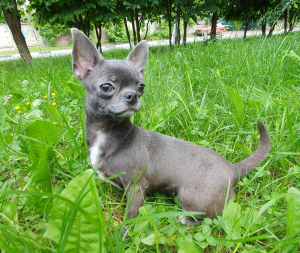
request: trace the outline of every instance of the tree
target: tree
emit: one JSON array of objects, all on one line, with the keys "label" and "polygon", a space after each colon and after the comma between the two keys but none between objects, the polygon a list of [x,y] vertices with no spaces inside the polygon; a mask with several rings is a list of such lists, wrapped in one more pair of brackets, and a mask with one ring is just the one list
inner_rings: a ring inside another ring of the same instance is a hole
[{"label": "tree", "polygon": [[162,6],[162,10],[164,10],[163,14],[164,13],[165,14],[164,17],[168,23],[169,31],[169,45],[172,50],[172,39],[171,41],[172,33],[172,28],[173,10],[173,0],[166,0],[161,2]]},{"label": "tree", "polygon": [[115,2],[108,0],[103,1],[99,1],[95,0],[95,8],[91,9],[90,13],[92,16],[92,21],[90,22],[93,22],[96,34],[97,42],[96,47],[99,48],[101,53],[102,53],[101,37],[103,27],[108,27],[111,23],[115,23],[118,16],[115,12]]},{"label": "tree", "polygon": [[239,21],[243,22],[243,29],[244,31],[243,38],[246,38],[248,27],[250,20],[254,21],[254,20],[259,18],[257,15],[257,11],[255,8],[257,5],[254,4],[260,2],[256,0],[250,0],[246,1],[240,0],[230,0],[224,9],[224,16],[226,20],[235,21]]},{"label": "tree", "polygon": [[176,25],[177,31],[175,40],[175,44],[176,44],[180,45],[180,41],[181,37],[180,32],[180,21],[182,18],[183,22],[183,44],[186,45],[187,30],[187,26],[190,19],[193,19],[194,22],[197,23],[197,17],[201,12],[200,6],[199,4],[200,2],[196,0],[174,0],[174,7],[176,18]]},{"label": "tree", "polygon": [[[21,14],[18,8],[16,0],[0,0],[0,16],[1,18],[3,12],[3,15],[5,19],[5,20],[9,27],[16,45],[20,54],[20,56],[24,64],[31,64],[32,62],[32,58],[30,54],[29,50],[24,37],[21,30]],[[20,4],[24,4],[21,1]],[[2,13],[1,12],[2,9]]]},{"label": "tree", "polygon": [[299,12],[298,5],[300,2],[300,1],[295,0],[287,6],[288,17],[287,17],[289,25],[289,32],[292,31],[296,22],[299,21]]},{"label": "tree", "polygon": [[30,0],[30,8],[35,11],[35,17],[37,21],[42,24],[45,23],[49,23],[53,24],[61,23],[65,25],[70,28],[75,27],[81,30],[89,37],[92,30],[95,29],[97,41],[96,46],[100,48],[100,51],[102,51],[101,46],[101,35],[102,27],[106,27],[108,23],[115,23],[115,11],[114,13],[115,2],[111,0],[82,0],[84,1],[76,0],[69,1],[65,0],[53,1]]},{"label": "tree", "polygon": [[124,10],[124,9],[127,11],[120,11],[124,14],[123,19],[129,42],[130,43],[129,33],[127,25],[127,18],[129,17],[132,27],[132,29],[134,44],[135,45],[142,40],[141,33],[144,26],[144,22],[147,21],[146,30],[144,38],[145,39],[147,35],[148,31],[149,24],[150,22],[159,21],[160,19],[159,13],[157,11],[157,7],[160,1],[156,0],[128,0],[126,1],[118,1],[120,2],[119,6]]},{"label": "tree", "polygon": [[267,21],[265,17],[265,15],[268,10],[269,7],[270,9],[271,2],[270,4],[270,0],[257,0],[255,6],[256,6],[259,17],[258,20],[262,20],[261,21],[262,36],[265,36],[266,32],[266,29]]},{"label": "tree", "polygon": [[199,1],[195,0],[182,0],[181,3],[183,24],[183,41],[184,47],[186,44],[187,30],[187,26],[190,19],[192,19],[196,24],[197,22],[197,15],[202,15],[202,11],[201,6]]},{"label": "tree", "polygon": [[[278,19],[282,18],[285,20],[284,23],[284,29],[286,32],[286,28],[287,24],[286,25],[287,19],[290,23],[290,16],[293,16],[289,14],[290,10],[292,10],[295,4],[299,0],[270,0],[269,3],[267,12],[265,13],[261,19],[262,20],[264,20],[269,23],[270,28],[268,36],[269,37],[271,36],[277,23]],[[292,30],[292,27],[290,27],[290,30]]]},{"label": "tree", "polygon": [[82,30],[88,37],[93,25],[91,22],[92,15],[89,13],[95,5],[85,0],[81,1],[77,0],[70,1],[64,0],[54,1],[50,1],[30,0],[30,9],[34,12],[33,16],[35,17],[36,21],[41,24],[45,24],[49,23],[51,24],[60,23],[65,24],[68,28],[75,27]]},{"label": "tree", "polygon": [[213,40],[216,38],[216,32],[217,22],[218,20],[220,15],[222,15],[222,10],[224,7],[224,6],[228,4],[228,0],[206,0],[202,2],[203,13],[208,13],[211,20],[211,28],[210,39]]}]

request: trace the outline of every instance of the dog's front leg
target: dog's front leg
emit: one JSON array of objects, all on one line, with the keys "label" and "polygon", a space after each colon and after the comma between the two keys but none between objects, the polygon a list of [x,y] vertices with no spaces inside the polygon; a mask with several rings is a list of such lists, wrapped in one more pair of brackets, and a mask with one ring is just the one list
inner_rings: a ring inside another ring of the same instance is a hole
[{"label": "dog's front leg", "polygon": [[139,211],[139,206],[140,208],[143,204],[143,198],[145,191],[145,190],[141,185],[137,184],[135,185],[131,185],[129,186],[127,191],[126,194],[127,199],[129,199],[129,208],[128,217],[131,218],[135,217],[138,215]]}]

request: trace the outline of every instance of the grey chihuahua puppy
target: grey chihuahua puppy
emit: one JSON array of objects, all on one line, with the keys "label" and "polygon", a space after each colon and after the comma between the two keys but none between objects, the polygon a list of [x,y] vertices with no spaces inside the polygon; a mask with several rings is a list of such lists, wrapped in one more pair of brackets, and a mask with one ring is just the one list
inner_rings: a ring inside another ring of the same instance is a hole
[{"label": "grey chihuahua puppy", "polygon": [[[148,59],[148,45],[146,41],[142,41],[130,52],[125,61],[121,60],[105,60],[98,52],[92,43],[82,32],[73,27],[72,31],[73,45],[73,73],[82,83],[87,92],[86,99],[86,135],[91,163],[95,169],[101,163],[98,174],[102,179],[124,171],[124,174],[112,180],[113,184],[124,190],[128,187],[126,195],[130,199],[129,218],[135,217],[143,203],[143,197],[146,191],[154,191],[167,194],[177,195],[180,201],[183,210],[203,212],[205,217],[213,218],[223,210],[227,193],[230,199],[233,194],[233,186],[238,180],[260,164],[268,155],[270,147],[270,139],[266,129],[262,123],[258,121],[258,127],[260,135],[260,143],[257,149],[250,157],[236,164],[231,164],[214,151],[182,140],[140,128],[130,122],[130,117],[141,108],[140,98],[144,91],[143,73]],[[182,219],[183,224],[191,223],[191,218]],[[201,220],[201,215],[195,218]],[[144,173],[141,172],[147,167]]]}]

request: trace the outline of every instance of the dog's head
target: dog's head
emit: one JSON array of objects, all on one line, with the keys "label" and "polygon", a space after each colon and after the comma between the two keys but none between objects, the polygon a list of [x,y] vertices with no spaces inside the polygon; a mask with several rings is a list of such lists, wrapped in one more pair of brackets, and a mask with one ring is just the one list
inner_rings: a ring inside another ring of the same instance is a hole
[{"label": "dog's head", "polygon": [[76,77],[81,80],[87,92],[86,102],[87,108],[87,112],[96,115],[109,115],[115,118],[123,118],[131,116],[140,109],[140,98],[144,90],[143,74],[148,58],[148,45],[146,41],[142,41],[134,47],[127,57],[125,61],[121,60],[104,60],[92,43],[84,34],[74,27],[71,31],[73,40],[73,50],[72,54],[73,62],[73,72]]}]

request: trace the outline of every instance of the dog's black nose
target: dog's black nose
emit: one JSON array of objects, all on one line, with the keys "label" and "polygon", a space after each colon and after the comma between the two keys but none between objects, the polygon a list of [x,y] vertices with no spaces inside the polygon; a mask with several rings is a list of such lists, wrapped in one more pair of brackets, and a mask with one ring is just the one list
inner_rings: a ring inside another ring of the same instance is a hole
[{"label": "dog's black nose", "polygon": [[135,104],[137,101],[138,97],[136,93],[134,92],[129,92],[125,94],[125,98],[128,103],[131,104]]}]

